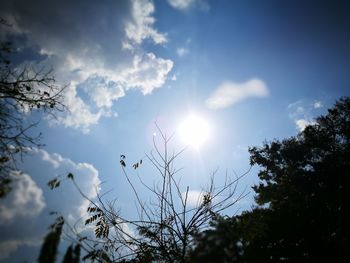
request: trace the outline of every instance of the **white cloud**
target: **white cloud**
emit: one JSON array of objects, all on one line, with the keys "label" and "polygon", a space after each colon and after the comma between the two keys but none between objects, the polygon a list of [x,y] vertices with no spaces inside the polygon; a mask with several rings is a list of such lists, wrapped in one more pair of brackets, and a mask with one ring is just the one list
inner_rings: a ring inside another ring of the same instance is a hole
[{"label": "white cloud", "polygon": [[[171,60],[158,57],[153,53],[148,52],[141,46],[145,40],[150,40],[155,44],[162,44],[167,41],[166,34],[160,33],[155,27],[155,19],[153,15],[155,11],[154,3],[150,0],[114,1],[109,2],[106,9],[106,4],[90,0],[86,0],[82,3],[67,0],[51,3],[40,0],[28,6],[24,0],[17,0],[16,5],[0,3],[0,16],[9,18],[14,26],[10,34],[16,35],[20,34],[26,39],[18,45],[37,47],[39,53],[43,55],[40,67],[44,66],[55,69],[54,74],[58,84],[67,85],[64,102],[70,111],[60,114],[52,123],[79,129],[86,133],[90,131],[90,127],[98,123],[102,117],[110,117],[118,115],[111,110],[117,100],[126,95],[126,91],[130,89],[138,89],[144,94],[151,94],[154,89],[159,88],[164,84],[174,64]],[[104,80],[97,85],[85,89],[83,85],[89,85],[89,79],[97,77]],[[26,8],[17,8],[17,6],[26,6]],[[38,12],[38,10],[45,10],[45,12]]]},{"label": "white cloud", "polygon": [[[127,63],[121,68],[115,71],[109,70],[97,70],[86,68],[84,69],[85,75],[78,81],[72,82],[66,89],[64,102],[69,110],[69,114],[59,115],[57,119],[52,120],[52,123],[57,123],[62,124],[67,127],[71,127],[80,129],[85,133],[89,133],[91,125],[96,125],[102,117],[109,117],[118,115],[110,109],[115,101],[125,96],[125,91],[132,89],[138,89],[145,95],[152,93],[154,89],[162,87],[167,79],[169,73],[174,65],[171,60],[159,58],[154,53],[146,53],[140,52],[139,54],[135,54],[130,60],[131,63]],[[94,102],[94,105],[89,105],[82,97],[78,95],[78,89],[83,89],[91,100]],[[84,67],[80,65],[78,68]],[[71,66],[72,70],[75,68]]]},{"label": "white cloud", "polygon": [[315,124],[315,122],[313,121],[308,120],[304,119],[297,119],[299,120],[295,120],[295,123],[300,132],[302,132],[306,127],[306,126]]},{"label": "white cloud", "polygon": [[[204,195],[204,193],[200,191],[194,190],[190,190],[192,191],[188,191],[187,196],[187,204],[190,206],[198,206],[202,203]],[[186,196],[186,192],[183,192],[182,195],[183,200],[185,200]]]},{"label": "white cloud", "polygon": [[141,44],[143,40],[147,39],[151,39],[157,44],[161,44],[167,41],[165,34],[159,33],[153,26],[155,22],[155,18],[151,16],[155,10],[154,4],[152,2],[145,0],[132,0],[132,21],[129,21],[126,25],[125,30],[127,38],[133,41],[138,44]]},{"label": "white cloud", "polygon": [[141,56],[135,56],[133,60],[133,66],[124,70],[120,74],[120,82],[125,85],[126,89],[134,88],[138,88],[144,95],[151,94],[154,89],[162,86],[166,80],[168,74],[173,66],[173,62],[170,60],[166,60],[161,58],[157,58],[153,53],[148,53]]},{"label": "white cloud", "polygon": [[186,48],[182,47],[181,48],[177,48],[176,52],[179,57],[182,57],[188,54],[189,52],[190,51]]},{"label": "white cloud", "polygon": [[[48,215],[50,211],[59,211],[68,221],[73,226],[78,220],[86,215],[86,209],[90,202],[81,196],[70,180],[63,180],[69,172],[73,173],[76,182],[82,191],[90,200],[96,197],[99,190],[100,181],[98,171],[90,163],[77,163],[59,154],[51,154],[44,150],[34,148],[26,157],[22,170],[30,170],[34,172],[30,175],[26,174],[21,175],[14,185],[14,188],[7,197],[2,200],[0,211],[0,227],[1,231],[0,240],[0,253],[3,258],[16,254],[17,262],[22,262],[25,258],[21,259],[17,258],[28,250],[24,249],[20,254],[18,251],[22,246],[32,246],[31,250],[31,256],[34,252],[36,255],[42,242],[42,238],[47,232],[47,227],[52,224],[54,218]],[[47,186],[47,182],[57,176],[61,176],[62,182],[59,188],[52,190]]]},{"label": "white cloud", "polygon": [[293,120],[296,129],[300,132],[301,132],[309,125],[313,125],[316,123],[313,119],[315,109],[322,107],[322,105],[320,101],[315,101],[314,103],[306,102],[302,100],[296,100],[298,101],[292,103],[288,105],[289,114],[289,118]]},{"label": "white cloud", "polygon": [[124,96],[125,95],[124,90],[118,85],[112,88],[109,88],[101,86],[93,90],[91,94],[91,97],[94,101],[97,107],[104,107],[108,108],[112,107],[114,101]]},{"label": "white cloud", "polygon": [[[63,160],[63,157],[60,155],[55,153],[53,154],[49,154],[49,153],[45,151],[41,151],[42,160],[47,162],[51,164],[55,169],[59,168]],[[38,150],[33,150],[36,151]]]},{"label": "white cloud", "polygon": [[240,83],[226,82],[222,83],[219,87],[217,87],[211,95],[206,101],[207,108],[215,109],[225,108],[250,97],[267,97],[269,93],[267,88],[265,84],[262,80],[257,79],[253,79],[244,83]]},{"label": "white cloud", "polygon": [[90,126],[97,124],[100,118],[105,115],[105,110],[101,109],[94,113],[91,111],[91,107],[80,97],[77,95],[77,91],[75,86],[70,85],[66,90],[64,103],[69,110],[69,114],[58,115],[56,119],[52,119],[50,123],[58,124],[62,124],[66,127],[71,127],[81,129],[84,133],[88,133],[90,130]]},{"label": "white cloud", "polygon": [[194,6],[198,6],[201,9],[205,11],[208,11],[210,8],[209,4],[204,0],[168,0],[168,3],[174,8],[181,10],[186,10]]},{"label": "white cloud", "polygon": [[192,5],[195,1],[196,0],[168,0],[169,4],[173,7],[179,9],[185,9]]},{"label": "white cloud", "polygon": [[88,94],[98,108],[105,108],[109,109],[113,106],[113,102],[125,96],[124,88],[119,84],[106,78],[101,77],[97,76],[90,76],[85,82],[81,84],[83,88]]},{"label": "white cloud", "polygon": [[42,189],[37,186],[37,185],[28,174],[16,172],[12,172],[11,177],[14,181],[13,186],[12,184],[13,190],[9,194],[0,204],[0,224],[5,222],[5,223],[19,217],[24,218],[33,217],[39,214],[43,209],[46,206],[44,198]]},{"label": "white cloud", "polygon": [[322,108],[323,106],[321,101],[315,101],[313,105],[315,107],[313,108],[319,109],[317,108]]},{"label": "white cloud", "polygon": [[[62,157],[61,155],[56,153],[50,154],[44,150],[34,148],[31,152],[38,156],[42,160],[50,164],[51,168],[50,178],[45,178],[51,180],[55,175],[65,175],[69,172],[75,175],[75,180],[81,189],[88,198],[92,199],[96,197],[98,192],[100,189],[100,181],[98,173],[94,166],[88,163],[76,163],[71,160],[67,158]],[[84,215],[86,211],[87,207],[87,203],[85,199],[81,197],[73,186],[68,184],[50,193],[60,192],[64,187],[64,191],[71,191],[76,193],[70,196],[71,201],[69,202],[70,206],[66,208],[70,211],[67,213],[69,217],[77,219]],[[57,198],[63,201],[61,196],[61,199],[58,195]],[[76,200],[72,199],[76,198]]]}]

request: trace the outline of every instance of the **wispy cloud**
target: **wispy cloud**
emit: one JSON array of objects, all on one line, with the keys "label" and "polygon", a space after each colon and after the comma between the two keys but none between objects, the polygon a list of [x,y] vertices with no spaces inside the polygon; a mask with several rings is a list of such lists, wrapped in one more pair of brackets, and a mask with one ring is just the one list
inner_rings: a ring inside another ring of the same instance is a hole
[{"label": "wispy cloud", "polygon": [[176,52],[179,57],[182,57],[188,54],[189,52],[190,51],[186,48],[182,47],[181,48],[177,48]]},{"label": "wispy cloud", "polygon": [[315,124],[315,119],[314,121],[313,117],[316,113],[314,111],[323,107],[323,105],[321,101],[315,101],[312,103],[308,102],[306,104],[304,100],[298,100],[294,102],[289,104],[287,108],[288,108],[289,114],[289,118],[292,119],[295,124],[296,129],[300,132],[302,132],[308,125],[312,125]]},{"label": "wispy cloud", "polygon": [[268,96],[269,92],[266,85],[262,80],[258,79],[253,79],[243,83],[225,82],[218,86],[211,95],[206,101],[207,108],[215,109],[226,108],[236,103],[246,99],[250,97],[258,97],[260,98]]},{"label": "wispy cloud", "polygon": [[210,8],[210,6],[206,0],[168,0],[169,4],[174,8],[181,10],[186,10],[194,6],[198,6],[201,9],[205,11],[208,11]]},{"label": "wispy cloud", "polygon": [[322,102],[320,101],[315,101],[313,105],[315,107],[313,108],[319,109],[317,108],[322,108],[323,106]]}]

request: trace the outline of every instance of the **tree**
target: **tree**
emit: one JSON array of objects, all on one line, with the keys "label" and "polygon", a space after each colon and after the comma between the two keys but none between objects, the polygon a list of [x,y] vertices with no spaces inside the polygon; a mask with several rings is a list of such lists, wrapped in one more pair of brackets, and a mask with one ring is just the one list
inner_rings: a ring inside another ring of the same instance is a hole
[{"label": "tree", "polygon": [[[154,145],[155,151],[145,155],[147,160],[154,166],[159,176],[159,181],[152,186],[145,184],[140,177],[129,172],[127,158],[122,154],[120,161],[122,171],[135,197],[137,206],[135,211],[138,215],[136,219],[125,218],[115,205],[115,201],[107,202],[100,195],[97,201],[88,199],[75,183],[73,175],[68,175],[84,197],[90,201],[90,205],[87,210],[88,214],[85,224],[94,226],[94,237],[81,231],[76,231],[72,228],[74,235],[70,235],[73,240],[77,240],[86,254],[83,259],[95,260],[99,262],[188,262],[188,253],[193,245],[194,236],[199,232],[208,227],[209,222],[223,211],[233,205],[245,196],[244,190],[240,193],[236,192],[238,182],[241,177],[231,180],[227,177],[223,186],[219,187],[215,186],[213,177],[207,188],[202,191],[198,198],[197,205],[192,206],[189,202],[190,187],[182,187],[180,183],[179,170],[175,168],[174,162],[181,152],[169,154],[169,138],[159,129],[161,140],[162,150],[157,144],[154,138]],[[149,201],[142,199],[138,186],[142,187],[148,192],[150,197]],[[142,166],[144,161],[140,160],[130,166],[135,170]],[[60,180],[54,179],[55,183]],[[134,180],[139,180],[138,184]]]},{"label": "tree", "polygon": [[221,217],[214,218],[210,224],[211,227],[202,232],[198,233],[195,238],[195,245],[189,253],[189,257],[188,262],[198,263],[203,262],[210,263],[214,263],[221,262],[219,263],[230,262],[239,262],[242,254],[242,248],[240,242],[239,244],[240,237],[236,222],[237,218],[236,217],[228,218],[230,217],[225,218],[220,216]]},{"label": "tree", "polygon": [[73,250],[73,245],[70,245],[67,249],[64,257],[62,263],[79,263],[80,261],[80,245],[78,244],[76,245],[75,246]]},{"label": "tree", "polygon": [[50,226],[51,231],[47,235],[44,240],[44,242],[41,248],[40,254],[38,260],[39,263],[51,263],[55,262],[57,251],[59,244],[62,232],[63,224],[64,226],[64,221],[62,217],[61,216],[56,219],[56,221],[54,224]]},{"label": "tree", "polygon": [[[251,165],[260,165],[261,169],[258,175],[261,182],[253,188],[256,194],[257,207],[251,211],[247,211],[238,216],[216,222],[215,228],[205,233],[198,239],[197,248],[193,253],[195,259],[200,254],[202,245],[212,236],[223,245],[220,249],[230,249],[229,245],[234,245],[235,250],[240,255],[236,261],[226,256],[222,262],[275,262],[279,261],[292,262],[344,262],[350,260],[348,250],[350,231],[349,205],[347,198],[350,188],[350,179],[349,175],[350,165],[350,98],[346,97],[339,100],[332,109],[328,109],[328,114],[317,118],[315,124],[309,126],[295,137],[279,141],[265,142],[263,146],[250,148]],[[226,236],[217,235],[223,232],[222,228],[235,233],[226,242],[221,242]],[[207,250],[207,255],[215,255],[220,253],[217,246]]]},{"label": "tree", "polygon": [[[63,88],[55,84],[55,80],[52,74],[52,70],[48,70],[44,68],[38,68],[35,64],[17,65],[11,63],[11,57],[15,51],[11,43],[2,41],[0,44],[0,197],[5,196],[7,192],[11,189],[10,185],[12,178],[9,172],[16,169],[16,159],[18,155],[22,156],[30,146],[41,146],[39,142],[41,134],[35,136],[31,132],[32,128],[38,124],[38,121],[29,121],[28,118],[29,113],[40,111],[52,115],[54,111],[61,111],[65,109],[64,105],[62,104]],[[4,19],[0,19],[0,26],[9,26]]]}]

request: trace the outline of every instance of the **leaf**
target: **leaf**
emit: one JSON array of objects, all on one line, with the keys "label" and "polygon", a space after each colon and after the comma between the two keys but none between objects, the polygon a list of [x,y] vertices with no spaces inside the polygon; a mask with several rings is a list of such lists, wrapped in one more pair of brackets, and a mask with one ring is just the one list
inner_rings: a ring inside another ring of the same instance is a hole
[{"label": "leaf", "polygon": [[74,180],[74,175],[72,173],[68,173],[67,178],[73,180]]},{"label": "leaf", "polygon": [[60,181],[56,178],[52,180],[51,180],[47,183],[51,190],[60,186]]},{"label": "leaf", "polygon": [[120,160],[120,164],[124,167],[126,167],[126,165],[124,161],[122,160]]},{"label": "leaf", "polygon": [[85,221],[85,225],[92,223],[92,221],[93,221],[91,217],[89,218]]},{"label": "leaf", "polygon": [[141,164],[142,164],[142,160],[141,160],[137,163],[133,164],[133,167],[136,171],[137,167],[138,169]]}]

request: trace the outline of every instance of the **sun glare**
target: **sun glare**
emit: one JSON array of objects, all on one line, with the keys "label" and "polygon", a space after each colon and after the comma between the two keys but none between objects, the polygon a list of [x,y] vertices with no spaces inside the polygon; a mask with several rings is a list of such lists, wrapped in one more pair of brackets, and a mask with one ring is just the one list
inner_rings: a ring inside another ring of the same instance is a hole
[{"label": "sun glare", "polygon": [[183,120],[179,126],[178,130],[180,137],[186,145],[192,146],[192,147],[197,149],[201,146],[208,140],[209,136],[209,126],[207,121],[199,116],[192,114],[190,114]]}]

